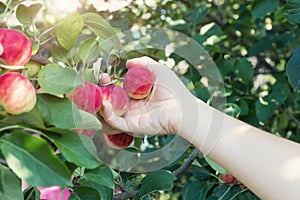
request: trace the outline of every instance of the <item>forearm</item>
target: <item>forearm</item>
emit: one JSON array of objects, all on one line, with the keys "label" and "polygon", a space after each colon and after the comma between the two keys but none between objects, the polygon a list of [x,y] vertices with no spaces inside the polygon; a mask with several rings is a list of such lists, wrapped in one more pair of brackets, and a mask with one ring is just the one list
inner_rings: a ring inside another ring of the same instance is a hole
[{"label": "forearm", "polygon": [[300,199],[300,195],[299,191],[300,185],[300,145],[285,139],[273,135],[253,127],[247,124],[226,115],[210,107],[203,108],[205,119],[211,122],[209,127],[203,123],[204,118],[200,118],[196,138],[192,131],[188,133],[184,136],[198,148],[225,168],[260,197],[264,199]]}]

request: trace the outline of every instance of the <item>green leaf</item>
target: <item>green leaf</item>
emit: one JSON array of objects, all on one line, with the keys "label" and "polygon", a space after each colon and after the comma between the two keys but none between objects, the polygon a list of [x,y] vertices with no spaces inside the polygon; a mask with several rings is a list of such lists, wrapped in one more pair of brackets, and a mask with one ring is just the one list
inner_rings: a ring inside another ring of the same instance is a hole
[{"label": "green leaf", "polygon": [[17,19],[23,24],[29,26],[33,24],[35,18],[39,11],[42,7],[43,5],[39,3],[37,3],[29,6],[28,7],[22,4],[21,4],[17,7],[16,14]]},{"label": "green leaf", "polygon": [[96,116],[90,113],[86,112],[82,110],[79,110],[80,118],[78,119],[75,118],[76,122],[76,129],[80,129],[95,130],[100,130],[102,126],[101,123]]},{"label": "green leaf", "polygon": [[200,200],[207,199],[207,195],[208,191],[212,188],[213,184],[206,183],[206,182],[205,182],[196,181],[189,183],[184,186],[182,193],[182,199],[185,200]]},{"label": "green leaf", "polygon": [[82,15],[82,17],[84,21],[84,25],[85,25],[96,35],[112,42],[117,50],[120,50],[122,47],[121,43],[118,37],[113,29],[109,23],[103,18],[99,15],[95,13],[86,13]]},{"label": "green leaf", "polygon": [[187,13],[184,17],[185,21],[192,22],[190,23],[196,24],[200,22],[205,19],[206,16],[209,10],[208,9],[207,5],[203,5],[198,7],[194,10],[193,10],[189,13]]},{"label": "green leaf", "polygon": [[3,200],[8,200],[15,199],[22,200],[24,199],[21,187],[21,181],[6,167],[2,165],[0,165],[0,178],[1,190],[0,199]]},{"label": "green leaf", "polygon": [[100,51],[100,47],[98,41],[97,41],[93,38],[89,38],[81,43],[79,47],[79,56],[80,60],[84,63],[91,63],[95,62],[98,58],[98,56]]},{"label": "green leaf", "polygon": [[46,130],[43,130],[44,135],[56,145],[66,160],[70,162],[75,163],[76,165],[90,169],[94,168],[100,165],[101,163],[98,158],[97,155],[97,151],[92,139],[84,135],[75,133],[71,131],[55,129],[56,128],[50,128]]},{"label": "green leaf", "polygon": [[59,61],[64,63],[68,63],[69,53],[67,50],[60,46],[56,44],[52,44],[50,48],[51,54],[54,59],[54,61]]},{"label": "green leaf", "polygon": [[227,174],[228,173],[226,169],[225,169],[213,160],[210,158],[206,156],[204,157],[207,163],[216,171],[223,174]]},{"label": "green leaf", "polygon": [[159,170],[157,171],[151,172],[143,179],[141,183],[142,183],[141,187],[138,192],[134,198],[134,200],[138,200],[142,198],[144,196],[154,191],[161,190],[171,190],[173,187],[173,183],[176,179],[176,177],[170,172],[166,170]]},{"label": "green leaf", "polygon": [[219,109],[226,113],[228,115],[235,118],[238,118],[241,112],[241,110],[239,106],[233,103],[225,103],[227,104],[222,104]]},{"label": "green leaf", "polygon": [[254,70],[252,64],[245,58],[243,58],[236,61],[234,68],[236,75],[240,80],[241,82],[246,84],[252,81],[254,74]]},{"label": "green leaf", "polygon": [[29,187],[31,188],[27,188],[24,192],[24,198],[27,200],[40,200],[40,191],[35,187]]},{"label": "green leaf", "polygon": [[72,194],[69,198],[69,200],[99,200],[101,199],[99,194],[97,190],[93,188],[84,186],[80,186],[80,187],[75,188],[72,193]]},{"label": "green leaf", "polygon": [[286,16],[288,20],[299,24],[300,22],[300,1],[298,0],[288,0],[281,10],[282,13]]},{"label": "green leaf", "polygon": [[272,13],[276,10],[279,5],[279,0],[254,0],[254,2],[252,4],[252,8],[251,13],[253,18],[256,19],[261,17],[265,17],[268,13]]},{"label": "green leaf", "polygon": [[77,39],[83,28],[84,24],[82,16],[78,13],[71,13],[58,25],[57,30],[57,37],[59,44],[63,47],[68,51],[70,51],[74,46],[77,40]]},{"label": "green leaf", "polygon": [[274,102],[272,101],[269,102],[264,99],[261,98],[255,102],[255,106],[256,114],[257,117],[261,122],[266,123],[269,118],[273,115],[276,108],[276,106]]},{"label": "green leaf", "polygon": [[121,170],[127,170],[136,165],[136,164],[139,160],[138,153],[139,152],[133,151],[137,153],[130,152],[129,154],[127,150],[120,150],[117,156],[117,160],[118,166]]},{"label": "green leaf", "polygon": [[53,96],[45,94],[38,94],[37,97],[37,105],[45,121],[57,127],[57,128],[68,129],[72,129],[76,128],[76,123],[80,117],[80,113],[78,109],[74,103],[70,100],[65,98],[60,98]]},{"label": "green leaf", "polygon": [[38,109],[36,105],[30,112],[23,113],[19,115],[9,115],[3,119],[3,122],[6,122],[10,124],[21,124],[32,127],[37,128],[43,128],[45,127],[44,124],[40,111]]},{"label": "green leaf", "polygon": [[24,180],[30,184],[34,186],[41,186],[46,187],[55,185],[58,186],[70,186],[72,185],[70,180],[71,174],[67,167],[62,163],[54,153],[50,146],[44,139],[28,134],[27,134],[20,131],[4,135],[0,140],[1,150],[6,160],[8,165],[13,172],[20,178]]},{"label": "green leaf", "polygon": [[40,85],[44,93],[45,92],[50,94],[57,95],[64,94],[70,91],[79,86],[84,86],[84,84],[83,80],[78,74],[78,73],[71,69],[65,68],[63,68],[56,64],[48,64],[39,71],[38,76],[38,82]]},{"label": "green leaf", "polygon": [[300,89],[300,47],[299,45],[295,51],[294,51],[292,56],[288,62],[286,66],[286,71],[288,78],[289,81],[293,87],[295,91]]},{"label": "green leaf", "polygon": [[81,179],[79,183],[82,186],[94,188],[96,190],[97,190],[100,195],[101,198],[99,199],[105,199],[103,200],[109,199],[113,199],[113,194],[114,190],[107,187],[99,184],[93,181],[90,181],[85,179]]},{"label": "green leaf", "polygon": [[101,166],[95,169],[85,171],[85,180],[88,181],[97,183],[98,185],[102,185],[107,187],[111,189],[114,189],[114,181],[112,172],[109,167],[103,166]]}]

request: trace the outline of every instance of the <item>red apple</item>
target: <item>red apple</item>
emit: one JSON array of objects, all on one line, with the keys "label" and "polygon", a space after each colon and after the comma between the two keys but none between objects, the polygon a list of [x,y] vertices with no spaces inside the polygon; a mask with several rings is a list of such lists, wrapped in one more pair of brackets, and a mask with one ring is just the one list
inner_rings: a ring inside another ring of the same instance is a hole
[{"label": "red apple", "polygon": [[30,60],[32,52],[32,46],[31,42],[27,36],[21,32],[14,30],[2,28],[0,28],[0,43],[3,49],[3,51],[0,57],[5,63],[6,65],[13,66],[23,66]]},{"label": "red apple", "polygon": [[0,104],[4,109],[7,113],[11,114],[16,115],[32,110],[36,103],[36,94],[34,86],[31,83],[26,77],[18,73],[14,72],[9,72],[0,76]]},{"label": "red apple", "polygon": [[112,134],[103,133],[104,139],[107,145],[111,147],[117,149],[121,149],[126,148],[132,143],[134,136],[126,133]]},{"label": "red apple", "polygon": [[102,103],[102,92],[98,85],[85,81],[84,83],[84,87],[80,86],[78,87],[74,90],[73,91],[66,94],[67,97],[73,100],[73,101],[77,106],[80,109],[90,113],[95,114],[98,112],[101,107]]},{"label": "red apple", "polygon": [[236,181],[235,177],[234,177],[230,174],[222,174],[221,179],[226,183],[235,183]]},{"label": "red apple", "polygon": [[127,110],[129,103],[128,97],[125,91],[122,87],[115,85],[109,85],[107,86],[103,86],[99,88],[101,88],[103,97],[103,101],[109,101],[112,105],[113,110],[117,115],[122,116]]},{"label": "red apple", "polygon": [[137,66],[135,67],[130,68],[126,74],[123,84],[123,87],[130,97],[136,99],[142,99],[148,96],[153,86],[155,79],[155,78],[153,74],[149,69],[144,67]]}]

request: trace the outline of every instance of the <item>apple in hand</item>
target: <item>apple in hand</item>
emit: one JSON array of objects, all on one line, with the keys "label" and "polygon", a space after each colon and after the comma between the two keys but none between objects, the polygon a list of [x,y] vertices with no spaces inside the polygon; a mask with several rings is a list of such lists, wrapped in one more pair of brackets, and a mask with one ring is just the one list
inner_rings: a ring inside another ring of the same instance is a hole
[{"label": "apple in hand", "polygon": [[124,79],[123,86],[124,89],[132,99],[142,99],[148,96],[153,86],[155,79],[154,75],[149,69],[144,67],[137,66],[129,69]]},{"label": "apple in hand", "polygon": [[129,103],[128,97],[125,91],[122,87],[115,85],[109,85],[107,86],[102,86],[100,87],[102,91],[103,101],[108,101],[111,103],[113,110],[113,112],[120,116],[121,116],[127,111]]},{"label": "apple in hand", "polygon": [[102,92],[98,85],[85,81],[84,83],[84,87],[80,86],[76,88],[72,91],[66,94],[67,97],[73,100],[73,101],[77,106],[80,109],[90,113],[95,114],[100,110],[102,103]]},{"label": "apple in hand", "polygon": [[27,36],[21,32],[14,30],[10,29],[0,28],[0,42],[2,49],[2,53],[0,54],[0,58],[4,61],[6,65],[11,66],[23,66],[30,60],[32,52],[32,46],[31,42]]},{"label": "apple in hand", "polygon": [[112,134],[108,134],[104,132],[103,134],[104,138],[105,141],[107,145],[115,149],[120,149],[127,148],[132,142],[134,138],[133,135],[128,134],[126,133]]},{"label": "apple in hand", "polygon": [[36,92],[34,87],[28,79],[24,76],[19,73],[13,72],[9,72],[0,76],[0,106],[2,106],[6,112],[13,115],[17,115],[22,113],[31,111],[35,105],[36,103]]}]

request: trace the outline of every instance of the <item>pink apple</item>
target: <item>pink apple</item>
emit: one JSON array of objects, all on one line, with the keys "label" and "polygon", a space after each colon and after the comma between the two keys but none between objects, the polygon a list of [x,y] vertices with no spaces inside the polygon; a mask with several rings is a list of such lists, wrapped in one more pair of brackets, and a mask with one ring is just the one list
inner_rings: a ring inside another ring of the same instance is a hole
[{"label": "pink apple", "polygon": [[31,111],[35,105],[36,103],[36,94],[34,86],[31,83],[27,78],[19,73],[13,72],[9,72],[0,76],[0,106],[2,106],[6,112],[13,115],[17,115],[22,113]]},{"label": "pink apple", "polygon": [[98,112],[101,107],[102,103],[102,92],[98,85],[85,81],[84,83],[84,87],[80,86],[71,92],[67,93],[67,97],[73,100],[73,101],[77,106],[80,109],[90,113],[95,114]]},{"label": "pink apple", "polygon": [[144,67],[137,66],[129,69],[124,79],[123,86],[124,89],[128,94],[131,98],[138,99],[142,99],[148,96],[151,91],[152,88],[155,80],[155,78],[153,74],[149,69]]},{"label": "pink apple", "polygon": [[103,97],[103,101],[109,101],[112,105],[113,110],[117,115],[122,116],[127,110],[129,103],[128,97],[125,91],[122,87],[115,85],[109,85],[107,86],[103,86],[99,88],[101,88]]},{"label": "pink apple", "polygon": [[31,42],[27,36],[21,32],[14,30],[2,28],[0,28],[0,42],[3,51],[0,57],[5,63],[6,65],[13,66],[23,66],[30,60],[32,52],[32,46]]},{"label": "pink apple", "polygon": [[127,148],[132,142],[134,138],[133,135],[125,133],[113,134],[113,135],[105,133],[103,133],[104,139],[107,145],[111,147],[111,148],[120,149]]},{"label": "pink apple", "polygon": [[61,187],[57,186],[51,186],[53,187],[48,187],[42,188],[44,187],[38,187],[38,189],[40,192],[40,199],[47,200],[68,200],[71,193],[69,189],[62,189]]},{"label": "pink apple", "polygon": [[103,85],[110,83],[112,81],[110,76],[108,75],[110,74],[104,73],[101,75],[100,84],[100,86]]}]

